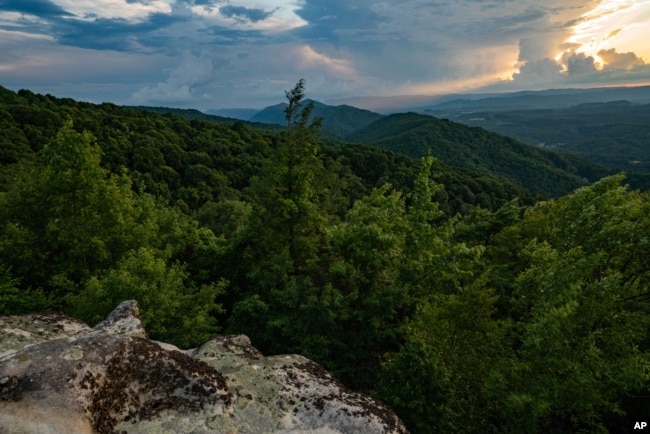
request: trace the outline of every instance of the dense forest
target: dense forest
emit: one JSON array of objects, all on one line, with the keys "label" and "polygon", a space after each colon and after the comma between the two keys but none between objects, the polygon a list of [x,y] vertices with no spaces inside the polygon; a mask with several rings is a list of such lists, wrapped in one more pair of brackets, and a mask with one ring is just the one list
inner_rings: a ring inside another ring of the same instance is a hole
[{"label": "dense forest", "polygon": [[551,194],[556,197],[565,194],[586,183],[614,173],[577,155],[550,152],[527,145],[512,138],[503,136],[479,127],[468,127],[459,123],[415,113],[400,113],[387,116],[372,123],[348,135],[349,139],[408,155],[414,158],[420,158],[431,153],[442,162],[450,166],[497,173],[515,183],[535,192]]},{"label": "dense forest", "polygon": [[578,154],[598,164],[627,172],[630,183],[644,189],[650,188],[650,149],[647,145],[650,134],[650,105],[621,100],[617,101],[583,104],[565,108],[553,108],[533,110],[514,110],[503,107],[490,111],[473,111],[469,113],[455,113],[450,116],[454,121],[483,128],[513,137],[540,148]]},{"label": "dense forest", "polygon": [[[396,152],[417,159],[432,154],[443,164],[453,167],[495,174],[536,193],[560,197],[589,182],[628,168],[613,165],[604,158],[598,163],[576,153],[554,152],[528,145],[513,138],[491,132],[492,123],[485,124],[487,129],[476,126],[469,127],[460,123],[411,112],[394,114],[385,116],[365,110],[345,105],[331,106],[307,99],[305,103],[313,104],[312,116],[323,118],[319,139],[327,144],[334,144],[341,141],[356,142]],[[254,121],[278,125],[284,125],[286,103],[266,107],[250,118]],[[183,111],[160,108],[147,108],[159,112],[169,111],[192,119],[197,117],[197,111]],[[544,120],[536,124],[554,134],[561,124]],[[649,184],[639,184],[636,173],[630,184],[646,188]],[[526,125],[530,123],[527,119],[523,122],[512,121],[509,125]],[[612,149],[612,154],[625,153],[624,149]],[[608,123],[621,123],[621,117]],[[251,126],[265,125],[257,123]],[[639,136],[645,135],[641,130]]]},{"label": "dense forest", "polygon": [[218,333],[245,333],[265,354],[300,353],[322,364],[351,388],[372,394],[392,406],[414,433],[499,432],[515,433],[628,432],[650,407],[650,196],[627,187],[623,175],[608,176],[554,199],[555,187],[534,193],[493,173],[448,167],[433,153],[418,160],[362,144],[324,144],[319,138],[320,119],[311,117],[313,106],[304,102],[304,81],[286,92],[285,128],[262,128],[242,122],[221,122],[71,100],[0,88],[0,315],[55,309],[94,324],[124,299],[137,299],[150,337],[189,349]]}]

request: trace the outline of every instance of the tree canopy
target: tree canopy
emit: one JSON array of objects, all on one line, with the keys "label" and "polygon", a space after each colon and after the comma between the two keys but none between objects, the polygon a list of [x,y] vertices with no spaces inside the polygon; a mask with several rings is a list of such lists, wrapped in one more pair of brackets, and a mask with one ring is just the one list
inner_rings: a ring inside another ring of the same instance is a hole
[{"label": "tree canopy", "polygon": [[0,315],[56,309],[93,324],[124,299],[138,299],[143,320],[152,337],[190,349],[219,332],[244,333],[266,354],[300,353],[322,364],[351,388],[371,393],[393,407],[413,432],[527,432],[628,432],[650,407],[650,194],[629,189],[622,174],[603,178],[556,199],[544,199],[493,174],[448,168],[434,154],[415,160],[388,151],[356,144],[324,145],[301,79],[286,95],[286,128],[266,130],[240,123],[218,123],[198,117],[192,119],[20,92],[0,91],[0,144],[10,143],[0,155]]}]

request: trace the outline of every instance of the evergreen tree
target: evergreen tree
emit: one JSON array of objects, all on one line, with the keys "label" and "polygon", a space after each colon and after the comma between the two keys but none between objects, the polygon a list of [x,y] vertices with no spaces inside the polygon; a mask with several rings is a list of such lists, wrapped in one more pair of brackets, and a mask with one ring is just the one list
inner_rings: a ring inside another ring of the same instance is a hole
[{"label": "evergreen tree", "polygon": [[232,254],[240,258],[238,268],[243,271],[230,279],[238,288],[240,298],[234,306],[230,322],[230,330],[249,334],[261,349],[271,352],[295,352],[300,348],[305,349],[300,342],[303,336],[309,339],[320,334],[318,322],[306,319],[322,305],[330,303],[323,298],[325,283],[325,264],[328,248],[326,228],[336,217],[330,212],[329,199],[339,193],[328,190],[327,181],[330,177],[319,157],[319,147],[316,136],[321,120],[310,120],[312,106],[303,104],[305,80],[300,80],[292,90],[286,92],[288,103],[285,113],[287,127],[259,176],[252,178],[249,191],[253,199],[253,208],[248,226],[233,245]]}]

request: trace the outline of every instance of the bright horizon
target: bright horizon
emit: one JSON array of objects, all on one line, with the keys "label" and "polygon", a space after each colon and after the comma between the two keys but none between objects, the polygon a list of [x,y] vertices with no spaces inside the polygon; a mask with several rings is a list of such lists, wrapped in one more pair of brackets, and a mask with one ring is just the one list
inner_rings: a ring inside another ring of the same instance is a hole
[{"label": "bright horizon", "polygon": [[299,78],[306,78],[308,98],[325,101],[362,96],[433,95],[456,93],[509,92],[571,87],[633,86],[650,83],[650,0],[550,0],[541,5],[536,0],[434,1],[408,0],[393,6],[386,1],[354,0],[316,1],[232,0],[0,0],[0,85],[15,90],[20,88],[93,102],[195,108],[201,110],[242,107],[259,108],[279,102]]}]

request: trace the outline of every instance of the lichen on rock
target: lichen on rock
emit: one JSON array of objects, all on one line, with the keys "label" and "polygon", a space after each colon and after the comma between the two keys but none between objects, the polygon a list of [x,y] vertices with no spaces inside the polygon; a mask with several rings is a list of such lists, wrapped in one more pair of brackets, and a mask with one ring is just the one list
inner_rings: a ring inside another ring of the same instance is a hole
[{"label": "lichen on rock", "polygon": [[0,426],[10,433],[182,433],[300,433],[321,434],[344,433],[407,433],[404,425],[388,407],[367,396],[349,391],[318,364],[298,355],[264,357],[245,336],[217,336],[199,348],[183,352],[172,346],[149,340],[139,320],[137,304],[132,300],[121,304],[106,319],[93,328],[61,314],[29,315],[17,317],[0,317]]}]

